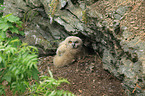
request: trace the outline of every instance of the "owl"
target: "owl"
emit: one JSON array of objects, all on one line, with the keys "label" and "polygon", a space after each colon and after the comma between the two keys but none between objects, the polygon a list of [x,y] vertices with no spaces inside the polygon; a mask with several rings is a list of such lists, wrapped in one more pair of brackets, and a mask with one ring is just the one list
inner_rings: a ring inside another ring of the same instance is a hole
[{"label": "owl", "polygon": [[66,65],[71,64],[77,57],[78,59],[78,55],[79,57],[82,50],[82,47],[83,43],[81,39],[78,37],[74,36],[70,36],[68,37],[63,41],[60,43],[58,49],[57,47],[56,55],[54,57],[53,62],[56,67],[62,67]]}]

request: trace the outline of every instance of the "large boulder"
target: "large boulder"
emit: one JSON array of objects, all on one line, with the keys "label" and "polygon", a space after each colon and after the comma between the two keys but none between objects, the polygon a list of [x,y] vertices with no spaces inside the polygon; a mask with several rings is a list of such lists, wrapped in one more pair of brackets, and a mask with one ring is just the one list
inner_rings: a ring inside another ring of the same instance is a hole
[{"label": "large boulder", "polygon": [[[107,70],[119,79],[122,80],[122,84],[126,90],[129,95],[134,95],[138,94],[142,95],[145,94],[144,90],[145,84],[144,80],[145,70],[145,47],[144,32],[140,31],[140,34],[144,34],[142,35],[136,35],[136,33],[133,33],[128,30],[128,26],[123,26],[121,20],[125,17],[126,13],[131,11],[132,7],[127,5],[123,6],[119,6],[119,7],[112,11],[105,11],[105,7],[101,5],[105,2],[101,0],[98,1],[92,0],[89,2],[86,0],[28,0],[5,0],[5,14],[12,13],[20,17],[24,23],[25,38],[21,39],[25,42],[32,45],[37,46],[40,51],[40,55],[49,55],[54,54],[55,50],[57,47],[58,43],[68,36],[70,35],[74,35],[78,36],[83,39],[84,45],[93,50],[99,53],[102,58],[103,66],[104,69]],[[100,10],[103,9],[104,7],[104,10]]]}]

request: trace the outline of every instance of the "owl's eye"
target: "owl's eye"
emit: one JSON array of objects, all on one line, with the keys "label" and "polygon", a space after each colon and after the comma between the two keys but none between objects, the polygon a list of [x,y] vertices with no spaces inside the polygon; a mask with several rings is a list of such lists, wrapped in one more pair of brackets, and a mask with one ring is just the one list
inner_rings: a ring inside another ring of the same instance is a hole
[{"label": "owl's eye", "polygon": [[72,41],[67,42],[70,43],[72,43]]},{"label": "owl's eye", "polygon": [[78,41],[75,41],[75,43],[78,43]]}]

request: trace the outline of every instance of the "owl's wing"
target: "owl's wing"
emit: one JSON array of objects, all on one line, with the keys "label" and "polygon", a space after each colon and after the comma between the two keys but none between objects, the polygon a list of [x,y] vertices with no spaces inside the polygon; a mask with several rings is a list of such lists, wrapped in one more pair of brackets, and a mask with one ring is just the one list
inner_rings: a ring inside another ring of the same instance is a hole
[{"label": "owl's wing", "polygon": [[59,46],[56,52],[57,55],[60,56],[61,56],[65,53],[66,49],[66,45],[62,45],[60,46]]}]

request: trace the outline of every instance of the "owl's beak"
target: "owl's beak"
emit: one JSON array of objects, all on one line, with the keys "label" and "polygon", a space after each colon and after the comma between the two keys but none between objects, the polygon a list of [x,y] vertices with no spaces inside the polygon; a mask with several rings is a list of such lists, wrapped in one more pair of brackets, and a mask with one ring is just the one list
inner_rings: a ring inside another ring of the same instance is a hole
[{"label": "owl's beak", "polygon": [[72,47],[75,48],[76,48],[75,43],[72,43]]}]

